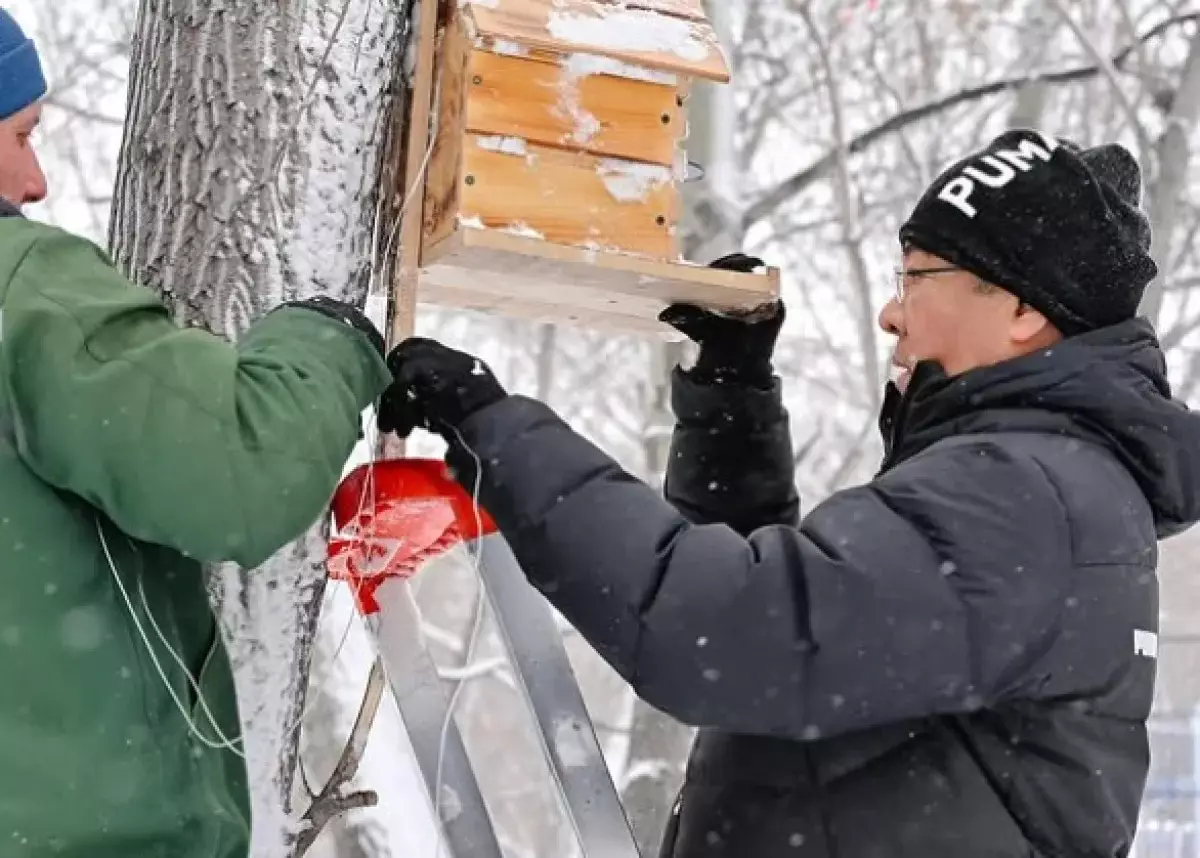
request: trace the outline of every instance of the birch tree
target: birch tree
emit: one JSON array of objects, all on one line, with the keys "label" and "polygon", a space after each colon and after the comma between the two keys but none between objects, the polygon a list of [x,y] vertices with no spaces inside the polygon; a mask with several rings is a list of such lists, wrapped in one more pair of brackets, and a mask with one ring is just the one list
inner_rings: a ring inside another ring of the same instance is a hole
[{"label": "birch tree", "polygon": [[[396,139],[398,64],[410,8],[399,0],[308,0],[304,3],[279,3],[262,0],[142,0],[131,56],[128,106],[110,226],[110,241],[116,261],[135,279],[159,291],[180,321],[234,339],[253,320],[281,301],[323,294],[362,304],[370,288],[387,289],[390,242],[398,197],[391,140]],[[258,569],[214,569],[211,588],[235,666],[253,798],[255,857],[289,854],[294,817],[293,782],[314,626],[324,587],[325,528],[319,525]]]}]

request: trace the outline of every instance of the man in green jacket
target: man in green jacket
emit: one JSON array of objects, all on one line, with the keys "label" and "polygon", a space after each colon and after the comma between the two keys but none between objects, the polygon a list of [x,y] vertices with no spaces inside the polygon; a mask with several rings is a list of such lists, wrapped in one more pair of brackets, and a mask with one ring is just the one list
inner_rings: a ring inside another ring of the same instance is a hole
[{"label": "man in green jacket", "polygon": [[46,182],[29,142],[46,88],[34,46],[0,8],[0,678],[0,856],[19,858],[246,858],[249,839],[249,803],[243,762],[235,751],[239,729],[232,676],[202,579],[201,563],[231,560],[253,568],[320,518],[359,434],[359,414],[390,382],[378,333],[356,309],[328,300],[293,303],[267,314],[233,346],[203,331],[179,329],[154,294],[127,281],[92,243],[20,217],[19,208],[46,195]]}]

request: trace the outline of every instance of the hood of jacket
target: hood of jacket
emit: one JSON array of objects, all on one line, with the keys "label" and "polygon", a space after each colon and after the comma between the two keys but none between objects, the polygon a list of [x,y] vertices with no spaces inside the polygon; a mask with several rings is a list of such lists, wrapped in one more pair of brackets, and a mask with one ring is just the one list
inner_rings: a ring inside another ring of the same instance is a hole
[{"label": "hood of jacket", "polygon": [[1166,361],[1150,322],[1140,318],[1066,339],[1052,348],[949,378],[933,360],[917,364],[905,394],[889,383],[880,419],[885,451],[882,473],[947,436],[974,433],[1045,431],[1076,437],[1106,446],[1131,473],[1152,507],[1160,537],[1176,533],[1200,520],[1200,416],[1172,397],[1166,374]]}]

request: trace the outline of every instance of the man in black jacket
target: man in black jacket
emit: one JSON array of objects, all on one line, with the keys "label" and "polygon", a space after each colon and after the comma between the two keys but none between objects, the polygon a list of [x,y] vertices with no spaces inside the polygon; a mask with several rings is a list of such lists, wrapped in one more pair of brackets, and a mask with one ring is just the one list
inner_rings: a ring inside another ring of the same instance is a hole
[{"label": "man in black jacket", "polygon": [[701,728],[662,854],[674,858],[1119,856],[1131,849],[1148,763],[1147,733],[1157,646],[1157,540],[1200,519],[1200,421],[1170,397],[1164,358],[1150,325],[1135,313],[1154,271],[1136,161],[1117,145],[1091,149],[1017,130],[949,168],[934,182],[901,230],[905,269],[879,323],[898,340],[881,422],[886,458],[874,481],[833,495],[800,520],[787,421],[769,359],[781,317],[747,324],[682,305],[663,316],[701,344],[697,365],[674,376],[676,428],[664,502],[536,401],[506,394],[477,360],[427,340],[406,341],[389,358],[398,379],[381,408],[381,428],[405,434],[422,425],[450,439],[449,461],[467,485],[482,464],[482,498],[533,582],[650,704]]}]

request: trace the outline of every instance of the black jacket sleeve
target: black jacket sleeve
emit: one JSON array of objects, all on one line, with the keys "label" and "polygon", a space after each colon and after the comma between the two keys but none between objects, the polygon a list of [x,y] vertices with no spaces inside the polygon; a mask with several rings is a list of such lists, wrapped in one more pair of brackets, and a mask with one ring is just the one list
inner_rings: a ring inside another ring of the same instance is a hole
[{"label": "black jacket sleeve", "polygon": [[[481,496],[531,581],[646,701],[686,723],[734,732],[815,739],[931,714],[965,712],[1038,692],[1034,656],[1050,646],[1065,599],[1058,570],[1071,569],[1065,514],[1043,471],[986,442],[918,456],[871,485],[839,493],[815,509],[798,528],[777,525],[756,530],[747,540],[725,525],[696,525],[572,430],[544,405],[515,395],[474,415],[462,427],[463,442],[447,455],[460,480],[472,484],[476,462],[482,465]],[[957,569],[952,558],[966,539],[975,557],[995,558],[976,569]],[[1018,522],[1014,520],[1014,498],[1020,498]]]},{"label": "black jacket sleeve", "polygon": [[732,384],[699,384],[687,372],[677,368],[672,376],[672,404],[676,417],[665,481],[665,497],[690,521],[697,524],[724,523],[745,537],[759,527],[774,524],[797,525],[799,521],[799,500],[794,481],[794,457],[789,424],[777,378],[768,389]]}]

